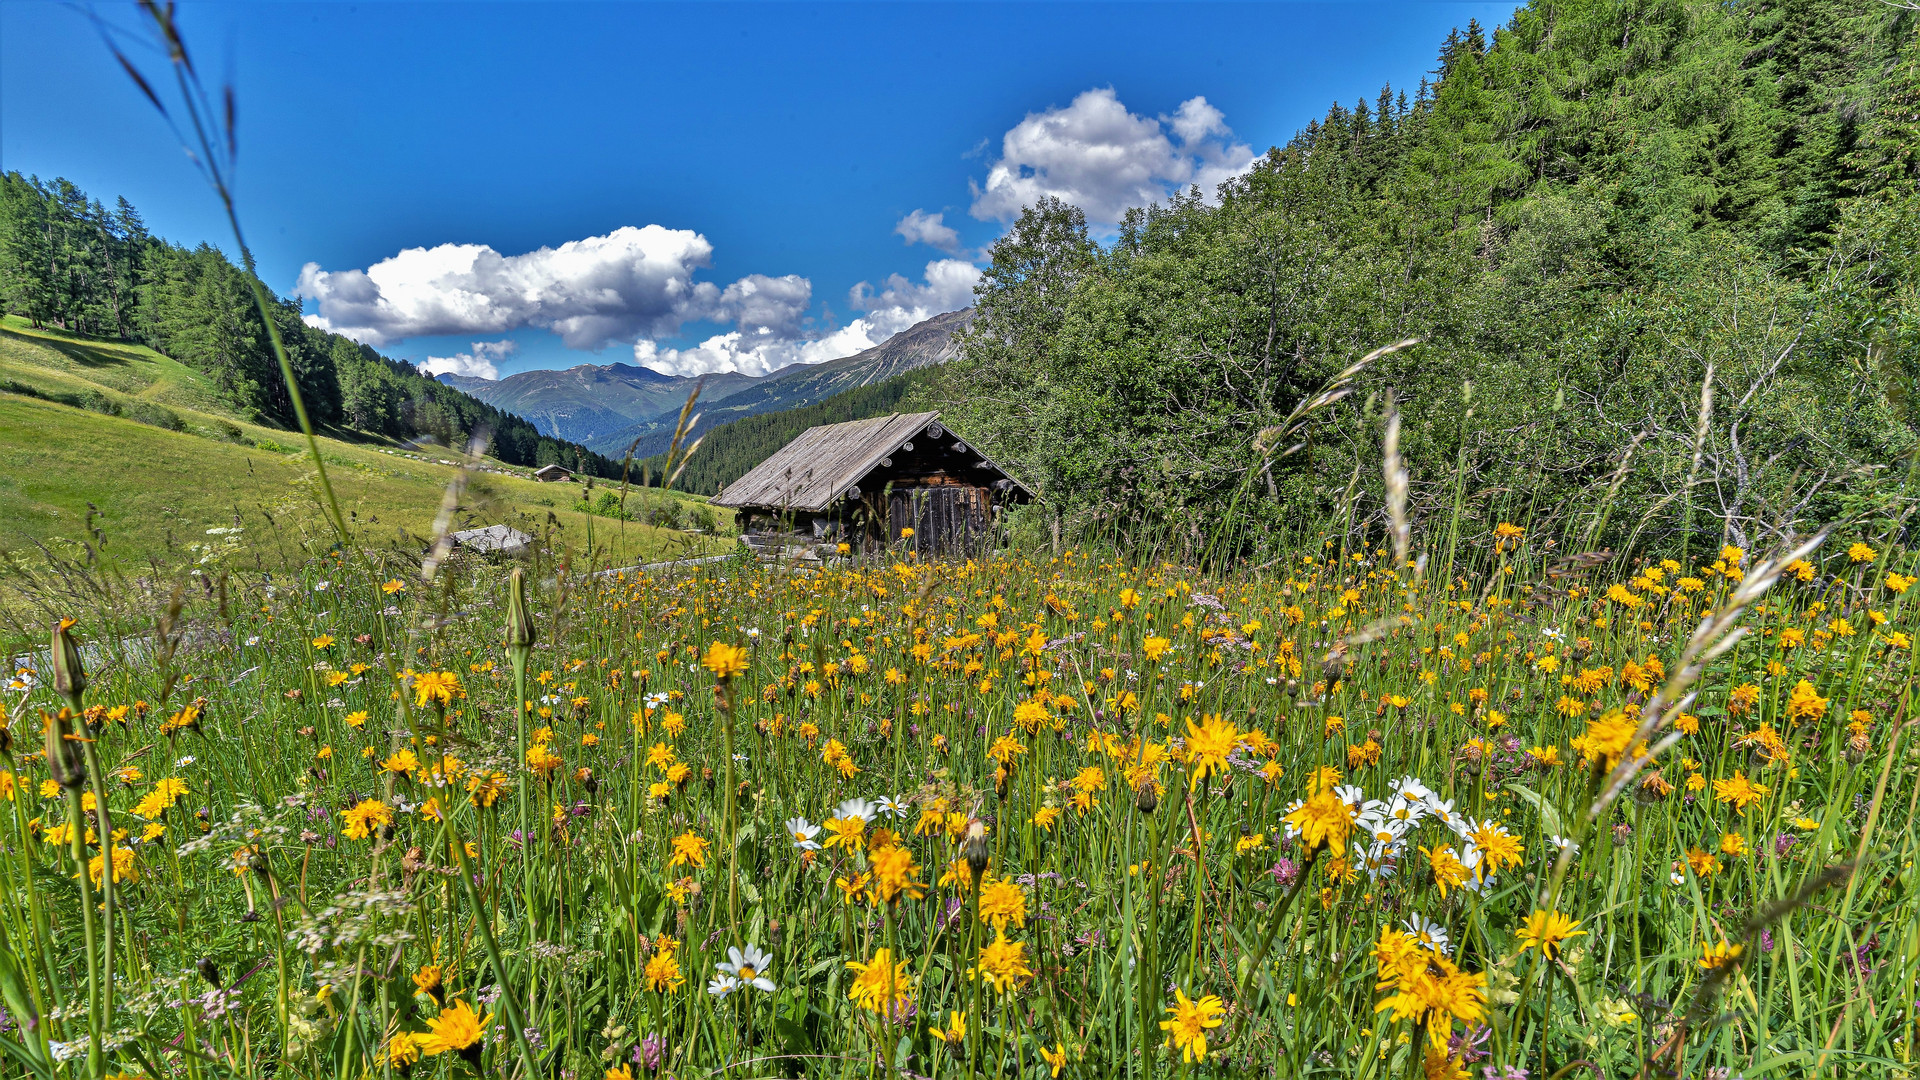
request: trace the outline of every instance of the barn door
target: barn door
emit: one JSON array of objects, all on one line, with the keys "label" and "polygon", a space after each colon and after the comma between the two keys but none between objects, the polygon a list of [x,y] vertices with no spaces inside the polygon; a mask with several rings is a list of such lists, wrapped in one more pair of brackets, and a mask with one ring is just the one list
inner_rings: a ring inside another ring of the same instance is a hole
[{"label": "barn door", "polygon": [[889,494],[890,539],[898,539],[903,529],[911,528],[914,535],[906,542],[911,549],[930,555],[951,554],[966,555],[975,553],[989,542],[989,517],[985,491],[957,484],[922,488],[898,489]]}]

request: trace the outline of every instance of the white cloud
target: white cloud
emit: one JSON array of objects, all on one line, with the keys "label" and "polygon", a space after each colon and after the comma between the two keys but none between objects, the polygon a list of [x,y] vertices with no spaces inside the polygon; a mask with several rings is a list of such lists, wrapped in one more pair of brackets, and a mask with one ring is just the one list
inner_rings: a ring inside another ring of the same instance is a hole
[{"label": "white cloud", "polygon": [[1082,208],[1090,222],[1112,225],[1130,208],[1164,200],[1171,193],[1197,184],[1209,197],[1217,184],[1248,169],[1255,159],[1250,145],[1235,142],[1221,112],[1200,96],[1182,103],[1171,116],[1152,118],[1130,113],[1110,87],[1082,92],[1068,106],[1030,114],[1002,137],[1000,158],[991,163],[985,183],[970,181],[973,197],[971,215],[982,220],[1013,220],[1021,210],[1049,194]]},{"label": "white cloud", "polygon": [[312,262],[302,268],[296,292],[317,302],[318,312],[306,317],[310,324],[374,345],[408,337],[468,333],[501,333],[528,326],[552,330],[571,348],[596,349],[613,342],[676,332],[683,323],[735,309],[745,310],[772,284],[790,294],[793,281],[806,288],[805,279],[752,277],[723,290],[711,283],[694,281],[695,271],[709,264],[712,246],[698,233],[647,224],[510,257],[480,244],[444,244],[431,248],[408,248],[363,270],[325,271]]},{"label": "white cloud", "polygon": [[866,281],[850,289],[849,299],[852,307],[864,314],[854,322],[865,322],[875,345],[900,331],[933,316],[966,307],[973,302],[973,289],[980,277],[980,268],[966,260],[949,258],[928,262],[923,271],[923,282],[915,283],[898,274],[890,275],[877,293]]},{"label": "white cloud", "polygon": [[957,252],[959,245],[959,237],[957,231],[943,223],[943,213],[928,214],[923,209],[915,209],[897,223],[894,232],[903,237],[908,244],[923,243],[949,253]]},{"label": "white cloud", "polygon": [[417,367],[429,375],[452,374],[494,380],[499,378],[497,364],[518,351],[517,343],[509,339],[494,342],[478,341],[472,343],[471,352],[445,357],[430,356]]},{"label": "white cloud", "polygon": [[817,337],[787,337],[770,327],[744,327],[710,337],[689,349],[662,347],[655,340],[641,339],[634,347],[635,362],[666,374],[683,375],[728,371],[759,375],[796,363],[819,363],[848,356],[879,344],[896,333],[933,316],[965,307],[972,302],[972,290],[981,273],[978,267],[962,259],[942,259],[927,263],[920,283],[896,274],[886,278],[878,289],[863,281],[849,291],[850,306],[861,314],[842,327]]}]

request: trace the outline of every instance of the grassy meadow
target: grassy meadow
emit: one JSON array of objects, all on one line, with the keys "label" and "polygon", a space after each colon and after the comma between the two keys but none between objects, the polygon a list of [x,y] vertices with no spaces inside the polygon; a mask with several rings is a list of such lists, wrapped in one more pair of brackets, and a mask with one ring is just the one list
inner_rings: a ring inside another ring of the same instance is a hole
[{"label": "grassy meadow", "polygon": [[[0,327],[0,550],[31,567],[44,561],[37,544],[84,563],[91,557],[123,571],[201,558],[212,545],[224,560],[259,568],[280,562],[281,542],[256,538],[286,530],[297,536],[319,518],[317,476],[300,434],[249,423],[223,402],[207,376],[145,347],[31,328],[11,316]],[[457,453],[432,447],[412,454],[386,442],[322,435],[319,441],[335,494],[362,544],[418,550],[432,538],[445,490],[460,473]],[[711,537],[580,514],[581,485],[537,483],[522,469],[483,459],[489,471],[470,472],[452,528],[511,523],[530,533],[548,527],[548,515],[582,546],[589,528],[615,566],[722,549]],[[629,496],[629,506],[673,499],[684,519],[699,500],[690,496],[645,490]],[[20,577],[0,578],[0,595],[11,610],[23,608]],[[240,530],[209,541],[207,529]]]},{"label": "grassy meadow", "polygon": [[1910,557],[1882,546],[1840,541],[1774,558],[1727,548],[1684,561],[1563,560],[1503,523],[1461,540],[1451,581],[1370,545],[1309,546],[1269,569],[1208,572],[1106,552],[1010,550],[960,563],[897,555],[805,573],[746,562],[595,578],[543,554],[520,582],[485,562],[445,567],[431,585],[362,553],[319,550],[296,577],[249,578],[224,616],[194,595],[174,622],[206,630],[138,649],[82,622],[64,633],[92,647],[83,686],[52,662],[17,671],[8,689],[0,966],[7,1068],[29,1076],[639,1077],[787,1076],[1912,1077],[1919,934]]}]

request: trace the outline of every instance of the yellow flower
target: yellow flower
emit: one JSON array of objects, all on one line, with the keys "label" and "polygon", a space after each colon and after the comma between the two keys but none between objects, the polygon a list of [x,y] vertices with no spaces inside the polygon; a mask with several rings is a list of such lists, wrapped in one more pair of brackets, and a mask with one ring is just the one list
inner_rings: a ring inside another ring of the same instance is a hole
[{"label": "yellow flower", "polygon": [[420,1050],[423,1055],[431,1056],[450,1051],[477,1054],[491,1016],[476,1014],[463,1000],[456,1000],[451,1006],[442,1009],[439,1015],[427,1021],[429,1033],[420,1038]]},{"label": "yellow flower", "polygon": [[1299,833],[1308,853],[1325,846],[1335,856],[1342,855],[1353,824],[1353,816],[1350,806],[1342,801],[1331,785],[1327,785],[1283,819]]},{"label": "yellow flower", "polygon": [[317,650],[323,650],[329,648],[335,644],[335,640],[333,636],[329,634],[322,634],[311,639],[311,646]]},{"label": "yellow flower", "polygon": [[1579,921],[1556,912],[1536,910],[1516,933],[1522,942],[1521,951],[1531,948],[1538,948],[1544,956],[1551,958],[1556,956],[1562,943],[1574,936],[1583,936],[1586,932],[1577,929]]},{"label": "yellow flower", "polygon": [[889,844],[883,848],[870,852],[871,878],[869,897],[873,903],[894,903],[903,896],[908,899],[924,898],[926,885],[917,879],[918,869],[909,850],[897,844]]},{"label": "yellow flower", "polygon": [[744,673],[748,665],[748,654],[746,649],[721,642],[712,642],[701,662],[716,678],[724,682]]},{"label": "yellow flower", "polygon": [[1160,1028],[1169,1033],[1168,1043],[1181,1051],[1183,1062],[1204,1062],[1207,1055],[1206,1032],[1221,1026],[1226,1009],[1223,1000],[1215,995],[1205,995],[1196,1002],[1188,998],[1182,989],[1176,988],[1176,1000],[1166,1007],[1171,1018],[1160,1022]]},{"label": "yellow flower", "polygon": [[1394,1020],[1416,1018],[1426,1028],[1431,1046],[1445,1048],[1452,1034],[1452,1022],[1457,1019],[1471,1023],[1483,1019],[1486,1000],[1484,975],[1462,971],[1443,955],[1423,954],[1420,963],[1404,970],[1394,985],[1395,992],[1380,1002],[1374,1011],[1390,1011]]},{"label": "yellow flower", "polygon": [[1717,857],[1697,847],[1689,848],[1686,859],[1696,877],[1709,878],[1720,871],[1722,866]]},{"label": "yellow flower", "polygon": [[1442,898],[1446,896],[1449,889],[1458,887],[1472,875],[1450,845],[1437,845],[1432,848],[1423,847],[1418,849],[1428,857],[1430,866]]},{"label": "yellow flower", "polygon": [[416,698],[416,707],[425,707],[430,704],[447,705],[460,693],[459,677],[454,672],[418,672],[413,674],[413,688]]},{"label": "yellow flower", "polygon": [[399,1031],[391,1035],[381,1053],[376,1056],[375,1064],[381,1066],[390,1065],[403,1073],[419,1060],[422,1043],[426,1037],[415,1033]]},{"label": "yellow flower", "polygon": [[997,991],[1004,992],[1033,978],[1034,973],[1027,963],[1024,943],[1010,941],[997,931],[995,941],[981,948],[978,961],[970,976],[988,981]]},{"label": "yellow flower", "polygon": [[1067,1056],[1063,1044],[1057,1043],[1051,1051],[1043,1045],[1039,1046],[1039,1052],[1045,1062],[1050,1068],[1050,1077],[1057,1078],[1067,1062]]},{"label": "yellow flower", "polygon": [[1903,593],[1914,584],[1916,577],[1904,575],[1897,573],[1888,573],[1885,579],[1885,586],[1891,591],[1897,594]]},{"label": "yellow flower", "polygon": [[1820,696],[1810,681],[1802,678],[1788,694],[1787,711],[1789,718],[1795,721],[1810,721],[1820,719],[1827,710],[1829,699]]},{"label": "yellow flower", "polygon": [[656,992],[670,992],[679,988],[685,981],[675,953],[670,946],[659,948],[649,959],[644,973],[650,989]]},{"label": "yellow flower", "polygon": [[1877,552],[1870,546],[1863,542],[1855,541],[1848,549],[1847,554],[1850,562],[1855,563],[1871,562],[1876,558]]},{"label": "yellow flower", "polygon": [[979,903],[981,918],[998,932],[1002,932],[1009,923],[1017,927],[1023,927],[1026,913],[1026,899],[1024,893],[1017,884],[1008,878],[990,876],[983,879],[980,885]]},{"label": "yellow flower", "polygon": [[680,865],[690,863],[698,868],[704,868],[706,852],[711,843],[689,830],[673,838],[671,843],[672,853],[668,866],[669,870]]},{"label": "yellow flower", "polygon": [[1736,961],[1743,951],[1743,946],[1739,944],[1731,944],[1723,940],[1718,945],[1702,943],[1702,956],[1697,962],[1702,969],[1711,970],[1726,966]]},{"label": "yellow flower", "polygon": [[390,825],[393,820],[392,810],[379,800],[365,799],[341,815],[346,825],[342,834],[350,839],[367,839],[374,829]]},{"label": "yellow flower", "polygon": [[951,1011],[947,1028],[929,1027],[929,1034],[939,1039],[948,1046],[956,1046],[964,1042],[966,1031],[966,1023],[965,1014],[959,1011]]},{"label": "yellow flower", "polygon": [[[132,849],[115,845],[112,858],[114,881],[139,881],[139,872]],[[104,856],[94,855],[89,862],[88,873],[95,886],[100,885],[105,871]]]},{"label": "yellow flower", "polygon": [[1190,780],[1190,789],[1211,776],[1226,770],[1228,756],[1234,749],[1240,735],[1234,725],[1215,714],[1204,717],[1204,726],[1196,726],[1191,720],[1187,721],[1188,736],[1186,746]]},{"label": "yellow flower", "polygon": [[1590,722],[1583,736],[1574,741],[1575,748],[1603,762],[1605,768],[1612,769],[1628,748],[1639,726],[1636,719],[1617,709],[1612,709]]},{"label": "yellow flower", "polygon": [[424,994],[437,1002],[441,1001],[443,984],[443,969],[438,964],[429,964],[421,967],[411,978],[418,994]]},{"label": "yellow flower", "polygon": [[1731,804],[1743,817],[1747,808],[1762,801],[1768,790],[1765,786],[1755,785],[1744,776],[1744,771],[1737,771],[1732,779],[1713,781],[1714,795],[1715,801]]},{"label": "yellow flower", "polygon": [[863,1010],[894,1015],[902,1014],[912,1002],[911,973],[905,961],[896,961],[891,950],[883,947],[877,950],[868,962],[850,961],[846,967],[855,974],[848,998]]}]

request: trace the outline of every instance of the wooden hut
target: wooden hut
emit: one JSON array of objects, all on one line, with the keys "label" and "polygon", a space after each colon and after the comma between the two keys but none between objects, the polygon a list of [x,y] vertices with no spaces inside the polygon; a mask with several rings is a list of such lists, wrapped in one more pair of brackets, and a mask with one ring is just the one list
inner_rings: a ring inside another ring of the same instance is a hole
[{"label": "wooden hut", "polygon": [[909,547],[927,553],[966,553],[991,542],[995,519],[1002,505],[1031,501],[1031,492],[984,454],[942,426],[936,412],[892,415],[811,428],[712,498],[712,505],[735,510],[739,529],[750,546],[781,545],[810,552],[815,545],[847,543],[866,551],[896,542],[910,528]]},{"label": "wooden hut", "polygon": [[556,463],[552,463],[535,470],[532,477],[539,482],[559,482],[571,480],[573,476],[572,471]]}]

